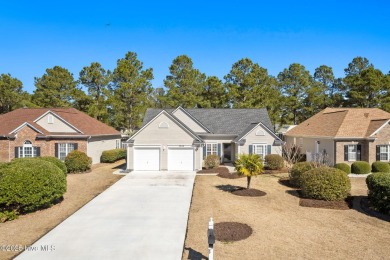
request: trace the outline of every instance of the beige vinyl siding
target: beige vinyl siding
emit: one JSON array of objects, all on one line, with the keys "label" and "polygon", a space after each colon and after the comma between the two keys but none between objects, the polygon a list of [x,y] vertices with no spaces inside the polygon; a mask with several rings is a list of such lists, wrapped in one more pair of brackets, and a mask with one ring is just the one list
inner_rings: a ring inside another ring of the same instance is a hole
[{"label": "beige vinyl siding", "polygon": [[172,114],[176,117],[189,128],[194,132],[199,133],[206,133],[207,131],[191,118],[185,113],[180,109],[178,109]]},{"label": "beige vinyl siding", "polygon": [[92,137],[88,139],[87,150],[87,155],[92,158],[92,162],[93,164],[100,163],[100,158],[103,151],[108,150],[115,149],[116,147],[116,141],[121,139],[119,137],[115,139],[112,139],[116,137],[108,136],[106,137],[103,136],[99,137]]},{"label": "beige vinyl siding", "polygon": [[[167,170],[168,150],[168,146],[173,146],[178,147],[180,146],[191,147],[195,138],[164,114],[162,114],[157,118],[156,118],[140,132],[134,137],[134,143],[133,147],[128,147],[128,163],[127,168],[132,171],[134,168],[133,156],[134,150],[137,146],[142,146],[159,147],[160,151],[160,170]],[[201,147],[196,150],[195,147],[195,154],[194,159],[195,165],[195,169],[201,169]],[[163,122],[168,124],[168,128],[160,128],[159,125]]]},{"label": "beige vinyl siding", "polygon": [[[275,138],[268,130],[264,128],[260,125],[258,125],[244,137],[242,138],[246,140],[246,141],[244,145],[239,147],[239,153],[249,153],[249,145],[258,144],[262,144],[271,145],[271,154],[277,154],[281,155],[282,150],[282,146],[275,146],[274,144]],[[264,134],[263,136],[259,135],[255,135],[260,129]]]},{"label": "beige vinyl siding", "polygon": [[[46,114],[46,115],[36,122],[39,125],[49,132],[56,133],[56,132],[67,133],[77,133],[77,131],[68,125],[52,114],[50,113]],[[49,123],[48,121],[48,117],[51,116],[52,116],[53,121],[52,122],[54,123]]]}]

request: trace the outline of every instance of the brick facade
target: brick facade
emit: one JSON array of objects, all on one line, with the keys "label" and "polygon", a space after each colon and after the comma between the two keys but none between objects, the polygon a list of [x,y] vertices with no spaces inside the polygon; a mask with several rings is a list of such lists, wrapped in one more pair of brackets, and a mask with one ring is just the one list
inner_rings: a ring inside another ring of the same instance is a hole
[{"label": "brick facade", "polygon": [[38,133],[29,127],[25,126],[18,132],[14,140],[0,140],[0,162],[7,162],[15,158],[15,147],[23,146],[24,142],[27,140],[31,142],[33,147],[40,147],[41,156],[55,156],[55,143],[78,143],[78,150],[87,153],[87,140],[71,140],[73,139],[65,140],[46,140],[36,139]]}]

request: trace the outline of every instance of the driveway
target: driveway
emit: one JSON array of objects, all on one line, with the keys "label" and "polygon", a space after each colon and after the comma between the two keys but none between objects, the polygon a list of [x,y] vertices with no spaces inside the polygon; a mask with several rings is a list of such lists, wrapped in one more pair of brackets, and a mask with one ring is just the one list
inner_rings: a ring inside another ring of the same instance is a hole
[{"label": "driveway", "polygon": [[181,259],[186,231],[188,215],[195,176],[194,172],[135,172],[127,175],[63,222],[23,252],[17,259],[171,259]]}]

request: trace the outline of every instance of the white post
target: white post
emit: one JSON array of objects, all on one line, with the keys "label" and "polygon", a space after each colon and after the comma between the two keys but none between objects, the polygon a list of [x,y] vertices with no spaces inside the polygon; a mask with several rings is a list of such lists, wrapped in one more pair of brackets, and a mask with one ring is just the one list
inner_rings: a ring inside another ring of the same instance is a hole
[{"label": "white post", "polygon": [[213,251],[213,247],[215,242],[214,231],[214,225],[213,218],[211,217],[209,222],[208,231],[208,240],[209,258],[207,259],[212,260],[213,260],[213,256],[214,252]]}]

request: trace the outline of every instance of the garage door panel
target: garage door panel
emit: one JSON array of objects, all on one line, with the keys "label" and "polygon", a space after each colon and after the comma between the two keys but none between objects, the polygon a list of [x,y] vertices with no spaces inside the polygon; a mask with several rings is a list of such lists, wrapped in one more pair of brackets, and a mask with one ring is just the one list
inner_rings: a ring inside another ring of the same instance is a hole
[{"label": "garage door panel", "polygon": [[160,149],[158,148],[135,148],[134,151],[134,170],[138,170],[143,171],[141,170],[150,171],[158,171],[160,168]]},{"label": "garage door panel", "polygon": [[175,171],[180,171],[178,170],[187,171],[193,171],[194,167],[193,168],[194,162],[194,150],[191,148],[182,148],[174,149],[176,148],[172,148],[168,149],[168,170]]}]

